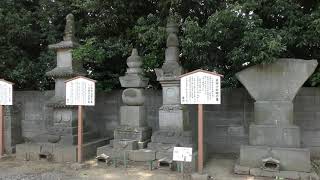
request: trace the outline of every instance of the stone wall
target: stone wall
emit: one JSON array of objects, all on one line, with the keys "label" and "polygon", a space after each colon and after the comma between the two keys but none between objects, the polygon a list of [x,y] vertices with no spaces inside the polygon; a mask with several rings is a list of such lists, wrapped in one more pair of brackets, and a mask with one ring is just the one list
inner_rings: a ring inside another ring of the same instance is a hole
[{"label": "stone wall", "polygon": [[[222,105],[204,105],[205,139],[207,146],[208,153],[238,153],[240,144],[248,144],[248,125],[253,119],[253,100],[249,95],[245,89],[223,89],[222,94]],[[301,127],[302,147],[310,147],[314,156],[320,156],[320,88],[302,88],[299,92],[294,101],[294,116],[295,124]],[[50,118],[52,113],[52,109],[45,107],[45,101],[53,95],[52,91],[41,92],[23,91],[15,92],[15,103],[21,112],[22,128],[22,135],[27,138],[36,140],[36,137],[46,132],[46,128],[51,124]],[[121,97],[121,91],[114,91],[106,93],[97,93],[96,107],[86,107],[86,117],[85,121],[102,136],[113,136],[113,130],[120,122],[119,110],[122,104]],[[146,102],[148,122],[149,126],[154,129],[158,129],[158,110],[162,103],[161,91],[146,90]],[[190,105],[189,108],[190,117],[193,125],[194,135],[196,135],[196,123],[197,113],[195,105]]]}]

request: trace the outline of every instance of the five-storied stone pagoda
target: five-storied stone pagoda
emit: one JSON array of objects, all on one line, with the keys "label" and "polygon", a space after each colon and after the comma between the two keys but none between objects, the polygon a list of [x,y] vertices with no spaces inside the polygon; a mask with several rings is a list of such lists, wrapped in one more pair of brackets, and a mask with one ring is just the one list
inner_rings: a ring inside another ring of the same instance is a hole
[{"label": "five-storied stone pagoda", "polygon": [[314,71],[318,64],[316,60],[286,59],[279,59],[271,64],[263,64],[250,67],[236,74],[238,78],[248,91],[251,96],[255,99],[254,108],[254,121],[249,128],[249,145],[241,145],[239,162],[235,167],[235,173],[242,174],[249,174],[255,176],[281,177],[291,179],[310,179],[315,174],[311,174],[310,149],[301,148],[300,133],[300,128],[293,124],[293,105],[292,101],[303,84]]},{"label": "five-storied stone pagoda", "polygon": [[[65,83],[66,80],[80,75],[85,75],[85,72],[82,68],[82,64],[73,60],[72,53],[72,49],[79,46],[75,37],[74,16],[70,13],[66,18],[65,35],[64,33],[63,41],[57,44],[49,45],[49,49],[55,50],[57,54],[57,66],[52,70],[46,73],[47,76],[54,78],[55,82],[55,94],[49,101],[47,105],[52,108],[53,116],[51,127],[48,127],[48,133],[39,138],[39,142],[34,142],[17,145],[17,157],[22,159],[31,160],[37,160],[43,158],[50,160],[61,162],[77,162],[77,110],[75,106],[66,106],[65,101],[66,88]],[[96,148],[108,143],[109,138],[99,138],[98,133],[93,131],[85,123],[83,134],[84,143],[83,146],[83,159],[94,156],[96,153]]]},{"label": "five-storied stone pagoda", "polygon": [[[155,154],[154,152],[142,150],[147,144],[150,140],[151,134],[151,128],[149,128],[147,124],[146,113],[146,109],[144,105],[145,98],[144,94],[144,90],[147,86],[149,80],[142,75],[143,72],[141,67],[142,63],[141,57],[137,55],[138,53],[137,49],[133,49],[130,57],[128,57],[127,62],[128,67],[125,75],[119,78],[121,85],[126,88],[122,94],[122,100],[125,105],[121,106],[120,113],[120,125],[114,131],[114,138],[109,145],[104,146],[97,149],[97,156],[104,154],[112,158],[126,158],[131,160],[140,161],[145,161],[148,155],[151,158],[150,161],[155,159]],[[147,152],[146,156],[141,154],[141,153]]]}]

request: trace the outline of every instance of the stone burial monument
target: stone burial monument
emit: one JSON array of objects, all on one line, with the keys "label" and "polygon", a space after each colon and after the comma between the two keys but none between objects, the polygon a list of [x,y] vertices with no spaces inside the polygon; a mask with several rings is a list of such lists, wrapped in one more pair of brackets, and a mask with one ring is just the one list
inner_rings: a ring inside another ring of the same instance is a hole
[{"label": "stone burial monument", "polygon": [[146,116],[146,108],[144,105],[145,100],[144,89],[147,87],[149,79],[142,75],[143,71],[141,67],[142,63],[142,60],[138,53],[137,49],[133,49],[130,57],[128,57],[127,62],[128,67],[125,75],[119,78],[121,86],[126,88],[122,93],[122,100],[125,105],[121,106],[120,111],[120,125],[114,129],[114,138],[109,145],[104,146],[97,149],[97,153],[98,157],[104,154],[105,155],[111,158],[115,158],[122,159],[137,161],[153,161],[155,158],[155,153],[144,149],[150,140],[151,134],[152,132],[150,127],[148,127]]},{"label": "stone burial monument", "polygon": [[158,130],[152,134],[151,142],[148,144],[148,148],[156,152],[156,159],[161,163],[167,164],[172,162],[173,150],[174,146],[181,147],[193,147],[192,136],[189,119],[187,107],[185,105],[181,105],[180,100],[180,77],[183,73],[183,69],[179,63],[179,42],[177,34],[178,32],[178,25],[170,18],[168,19],[166,30],[168,34],[166,45],[167,47],[165,51],[165,61],[161,69],[155,69],[157,80],[161,83],[162,87],[163,99],[163,104],[159,110],[159,130]]},{"label": "stone burial monument", "polygon": [[[75,37],[74,15],[70,14],[66,18],[66,23],[63,41],[57,44],[49,45],[49,49],[55,50],[57,54],[56,67],[52,70],[46,73],[47,76],[54,78],[55,82],[55,87],[54,96],[47,102],[47,106],[51,108],[53,113],[52,118],[50,121],[50,127],[48,127],[48,133],[39,137],[37,142],[26,143],[17,145],[16,149],[17,158],[28,160],[33,160],[46,159],[59,162],[77,162],[77,108],[76,106],[66,106],[66,90],[65,81],[71,78],[81,75],[85,75],[85,73],[80,62],[73,60],[72,53],[72,49],[78,46],[78,43]],[[90,123],[90,119],[84,118],[83,141],[83,158],[86,159],[95,155],[97,147],[107,144],[109,141],[108,137],[100,138],[97,132],[90,130],[88,123]]]},{"label": "stone burial monument", "polygon": [[279,177],[291,179],[310,179],[317,178],[315,173],[311,173],[310,150],[300,147],[300,131],[299,127],[293,124],[293,104],[292,102],[298,91],[311,74],[313,73],[318,64],[316,60],[286,59],[279,59],[271,64],[263,64],[250,67],[236,74],[237,78],[245,87],[251,96],[255,99],[254,108],[254,122],[251,123],[249,129],[249,145],[241,145],[239,162],[235,166],[235,173],[242,174],[249,174],[255,176],[260,176]]}]

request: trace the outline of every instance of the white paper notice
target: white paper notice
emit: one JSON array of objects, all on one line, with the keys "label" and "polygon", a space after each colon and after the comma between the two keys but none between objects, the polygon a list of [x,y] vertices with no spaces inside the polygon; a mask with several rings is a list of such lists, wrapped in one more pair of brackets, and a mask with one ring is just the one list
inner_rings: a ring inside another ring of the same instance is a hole
[{"label": "white paper notice", "polygon": [[12,88],[13,90],[12,86],[14,86],[10,83],[6,81],[0,80],[0,105],[11,105],[13,104],[12,97]]},{"label": "white paper notice", "polygon": [[174,161],[178,161],[191,162],[192,160],[192,148],[188,147],[174,147],[173,154],[173,159]]},{"label": "white paper notice", "polygon": [[189,75],[187,75],[181,78],[181,104],[221,104],[221,76],[203,72],[197,72]]},{"label": "white paper notice", "polygon": [[94,106],[95,104],[95,82],[84,78],[79,77],[79,78],[66,82],[66,105],[75,105]]}]

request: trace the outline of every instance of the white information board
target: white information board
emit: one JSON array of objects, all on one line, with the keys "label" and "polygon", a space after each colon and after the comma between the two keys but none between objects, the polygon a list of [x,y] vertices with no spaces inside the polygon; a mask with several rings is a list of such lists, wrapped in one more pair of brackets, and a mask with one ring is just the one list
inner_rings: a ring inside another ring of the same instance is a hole
[{"label": "white information board", "polygon": [[12,105],[13,103],[12,97],[13,83],[0,79],[0,105]]},{"label": "white information board", "polygon": [[90,106],[94,106],[95,104],[95,81],[81,76],[80,76],[67,81],[66,82],[66,105],[77,105]]},{"label": "white information board", "polygon": [[221,75],[216,74],[209,72],[208,72],[201,70],[197,70],[195,71],[190,73],[186,75],[181,77],[181,104],[221,104]]},{"label": "white information board", "polygon": [[173,159],[174,161],[178,161],[191,162],[192,160],[192,148],[188,147],[174,147],[173,154]]}]

